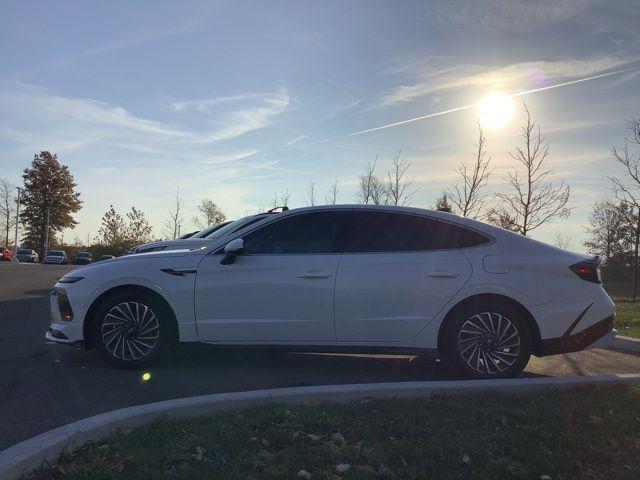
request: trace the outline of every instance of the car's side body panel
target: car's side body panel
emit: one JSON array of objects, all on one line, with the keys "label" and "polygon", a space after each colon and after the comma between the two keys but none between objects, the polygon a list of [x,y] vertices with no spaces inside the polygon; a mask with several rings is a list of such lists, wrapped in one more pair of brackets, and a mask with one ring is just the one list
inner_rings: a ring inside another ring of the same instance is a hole
[{"label": "car's side body panel", "polygon": [[471,264],[459,250],[444,251],[389,253],[354,253],[342,255],[337,277],[335,319],[338,342],[358,342],[380,341],[395,342],[407,340],[414,336],[436,317],[438,313],[463,286],[472,275]]},{"label": "car's side body panel", "polygon": [[234,264],[224,266],[220,262],[222,255],[211,254],[206,256],[199,265],[196,283],[195,306],[199,337],[203,341],[213,342],[234,341],[265,342],[285,342],[304,341],[335,342],[334,313],[334,287],[340,254],[296,255],[240,255]]}]

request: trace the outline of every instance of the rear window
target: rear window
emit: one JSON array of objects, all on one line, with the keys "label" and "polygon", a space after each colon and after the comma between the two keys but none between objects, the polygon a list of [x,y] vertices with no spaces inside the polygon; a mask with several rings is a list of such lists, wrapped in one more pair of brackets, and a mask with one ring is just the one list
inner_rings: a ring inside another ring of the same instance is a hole
[{"label": "rear window", "polygon": [[28,249],[20,249],[19,251],[18,249],[18,254],[26,254],[31,255],[32,253],[32,251]]},{"label": "rear window", "polygon": [[356,212],[352,212],[353,218],[346,236],[343,253],[424,251],[465,248],[484,244],[489,242],[490,238],[478,232],[437,219],[417,215],[389,212]]},{"label": "rear window", "polygon": [[78,257],[84,258],[89,257],[92,255],[88,252],[79,252],[75,255]]},{"label": "rear window", "polygon": [[65,252],[61,251],[50,251],[48,254],[48,255],[53,256],[64,256],[65,254]]}]

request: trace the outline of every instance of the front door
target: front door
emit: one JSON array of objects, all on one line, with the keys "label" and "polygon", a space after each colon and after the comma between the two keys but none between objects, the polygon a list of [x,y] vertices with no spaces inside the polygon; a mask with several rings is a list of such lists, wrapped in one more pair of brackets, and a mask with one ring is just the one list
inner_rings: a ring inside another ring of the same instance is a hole
[{"label": "front door", "polygon": [[274,215],[275,221],[260,227],[244,236],[245,252],[237,256],[235,263],[223,266],[220,262],[223,254],[214,253],[206,256],[198,267],[195,291],[195,305],[198,334],[201,341],[211,342],[264,343],[300,342],[305,343],[335,343],[334,310],[334,289],[340,254],[337,242],[341,227],[342,211],[318,211],[307,213]]}]

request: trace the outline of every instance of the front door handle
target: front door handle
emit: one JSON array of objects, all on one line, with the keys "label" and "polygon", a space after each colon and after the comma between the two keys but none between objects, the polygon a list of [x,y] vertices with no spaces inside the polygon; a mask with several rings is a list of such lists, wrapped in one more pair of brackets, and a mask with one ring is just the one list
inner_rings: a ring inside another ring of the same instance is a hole
[{"label": "front door handle", "polygon": [[457,277],[462,273],[458,271],[439,269],[437,269],[429,272],[427,274],[428,277],[443,278],[453,278]]},{"label": "front door handle", "polygon": [[331,274],[323,271],[317,270],[312,270],[304,272],[296,277],[304,279],[323,279],[328,278],[332,275]]}]

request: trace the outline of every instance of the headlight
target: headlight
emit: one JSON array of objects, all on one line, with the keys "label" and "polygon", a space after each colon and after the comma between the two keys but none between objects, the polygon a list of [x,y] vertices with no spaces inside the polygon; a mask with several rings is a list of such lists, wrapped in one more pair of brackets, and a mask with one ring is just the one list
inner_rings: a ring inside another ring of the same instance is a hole
[{"label": "headlight", "polygon": [[57,282],[59,283],[68,284],[75,283],[83,279],[85,277],[75,276],[77,277],[70,276],[72,277],[63,277]]}]

